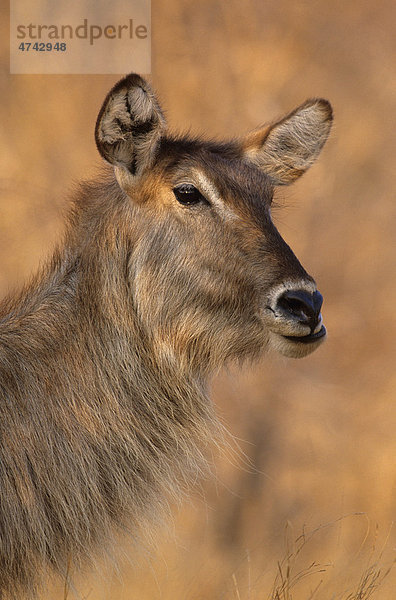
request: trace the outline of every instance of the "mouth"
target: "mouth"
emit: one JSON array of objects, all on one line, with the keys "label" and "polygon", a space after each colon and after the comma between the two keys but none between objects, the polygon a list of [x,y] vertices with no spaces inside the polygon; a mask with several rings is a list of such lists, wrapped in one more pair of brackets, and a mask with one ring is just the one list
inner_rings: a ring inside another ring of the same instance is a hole
[{"label": "mouth", "polygon": [[283,355],[290,358],[302,358],[314,352],[322,343],[325,339],[326,335],[326,329],[323,324],[319,327],[318,323],[318,331],[302,336],[283,335],[279,333],[270,332],[270,341],[273,348]]},{"label": "mouth", "polygon": [[326,329],[324,325],[322,325],[322,326],[318,332],[310,334],[303,336],[281,336],[284,338],[288,340],[289,341],[297,343],[310,344],[315,342],[319,340],[325,336],[326,334]]}]

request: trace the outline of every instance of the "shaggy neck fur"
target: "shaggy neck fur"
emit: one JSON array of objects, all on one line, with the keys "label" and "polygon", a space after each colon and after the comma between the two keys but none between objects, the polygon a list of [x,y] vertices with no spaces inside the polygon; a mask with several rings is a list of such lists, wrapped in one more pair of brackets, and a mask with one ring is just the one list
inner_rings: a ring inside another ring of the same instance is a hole
[{"label": "shaggy neck fur", "polygon": [[178,498],[184,484],[197,476],[206,463],[201,453],[216,425],[201,379],[171,361],[160,362],[152,347],[151,337],[137,317],[127,275],[133,250],[133,242],[127,232],[134,228],[122,194],[112,178],[81,188],[64,247],[56,252],[49,266],[25,289],[17,300],[5,302],[0,311],[0,597],[17,598],[22,592],[33,594],[48,564],[63,575],[70,560],[78,567],[120,527],[136,535],[147,514],[157,510],[171,497]]}]

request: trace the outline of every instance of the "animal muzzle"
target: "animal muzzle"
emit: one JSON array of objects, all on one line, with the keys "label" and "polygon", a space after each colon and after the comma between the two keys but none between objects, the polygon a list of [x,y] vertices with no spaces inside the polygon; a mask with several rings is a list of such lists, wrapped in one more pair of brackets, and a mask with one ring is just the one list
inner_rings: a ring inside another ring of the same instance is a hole
[{"label": "animal muzzle", "polygon": [[313,282],[305,281],[295,285],[283,284],[272,291],[265,312],[265,321],[270,333],[270,343],[282,354],[293,357],[305,356],[315,350],[324,339],[326,335],[326,330],[322,322],[321,310],[323,298]]}]

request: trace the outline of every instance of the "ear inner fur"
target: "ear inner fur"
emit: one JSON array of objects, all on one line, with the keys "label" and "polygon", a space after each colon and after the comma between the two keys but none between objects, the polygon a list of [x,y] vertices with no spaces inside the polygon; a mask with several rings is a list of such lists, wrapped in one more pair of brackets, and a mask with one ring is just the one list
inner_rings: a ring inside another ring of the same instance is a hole
[{"label": "ear inner fur", "polygon": [[131,74],[119,82],[108,94],[99,113],[95,130],[95,138],[98,149],[103,158],[115,166],[125,167],[132,175],[138,175],[151,166],[154,158],[157,145],[165,129],[165,120],[157,100],[149,85],[139,75]]},{"label": "ear inner fur", "polygon": [[248,134],[242,143],[243,150],[247,158],[266,172],[271,178],[275,185],[288,185],[302,175],[315,161],[328,137],[332,122],[332,110],[329,102],[323,99],[310,99],[282,119],[273,124]]}]

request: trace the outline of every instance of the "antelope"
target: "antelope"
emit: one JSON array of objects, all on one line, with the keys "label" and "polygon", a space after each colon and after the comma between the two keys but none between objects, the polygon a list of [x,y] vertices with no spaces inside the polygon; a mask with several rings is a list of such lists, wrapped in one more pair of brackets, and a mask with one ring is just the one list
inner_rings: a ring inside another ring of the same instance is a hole
[{"label": "antelope", "polygon": [[231,360],[253,360],[271,347],[288,357],[304,357],[316,349],[326,337],[321,315],[322,295],[271,221],[271,202],[276,186],[288,185],[301,176],[317,158],[330,132],[333,110],[325,99],[311,99],[271,125],[263,126],[241,138],[220,142],[170,134],[160,104],[146,80],[132,73],[116,84],[106,97],[96,122],[95,137],[98,150],[107,163],[98,179],[81,185],[74,201],[64,239],[48,263],[18,295],[3,300],[0,311],[0,597],[14,599],[36,594],[47,571],[64,574],[71,559],[76,569],[87,562],[119,532],[127,530],[133,537],[172,497],[177,498],[205,467],[206,450],[219,426],[206,390],[210,375]]}]

